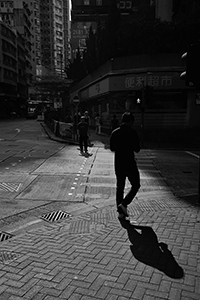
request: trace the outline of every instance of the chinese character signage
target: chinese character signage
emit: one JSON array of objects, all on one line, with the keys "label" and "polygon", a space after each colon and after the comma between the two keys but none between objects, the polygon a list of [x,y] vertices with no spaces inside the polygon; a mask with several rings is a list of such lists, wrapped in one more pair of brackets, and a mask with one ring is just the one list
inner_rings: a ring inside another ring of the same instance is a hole
[{"label": "chinese character signage", "polygon": [[[160,72],[154,74],[134,74],[111,76],[108,78],[100,80],[97,82],[86,88],[85,93],[88,92],[86,97],[86,93],[84,98],[89,98],[100,95],[106,93],[111,92],[135,90],[135,91],[140,90],[144,87],[148,86],[152,87],[156,90],[171,90],[184,89],[186,84],[180,79],[179,72]],[[83,98],[83,95],[80,96]]]},{"label": "chinese character signage", "polygon": [[92,97],[102,94],[109,92],[109,79],[107,78],[101,81],[96,83],[89,87],[89,97]]},{"label": "chinese character signage", "polygon": [[171,75],[150,75],[144,76],[146,75],[140,76],[141,75],[136,75],[134,76],[127,76],[125,79],[125,89],[139,89],[143,87],[148,85],[149,86],[157,88],[162,87],[172,87],[173,83],[173,76]]},{"label": "chinese character signage", "polygon": [[146,86],[150,86],[156,89],[171,89],[184,88],[184,83],[180,80],[179,73],[177,72],[172,73],[166,72],[162,72],[164,73],[146,74],[134,74],[119,76],[111,77],[110,80],[110,86],[111,90],[115,91],[120,90],[137,90],[141,89]]},{"label": "chinese character signage", "polygon": [[91,26],[93,30],[95,33],[96,27],[96,22],[72,22],[71,25],[71,40],[72,50],[74,50],[78,48],[81,49],[85,49],[86,47],[86,40],[89,36],[89,31]]}]

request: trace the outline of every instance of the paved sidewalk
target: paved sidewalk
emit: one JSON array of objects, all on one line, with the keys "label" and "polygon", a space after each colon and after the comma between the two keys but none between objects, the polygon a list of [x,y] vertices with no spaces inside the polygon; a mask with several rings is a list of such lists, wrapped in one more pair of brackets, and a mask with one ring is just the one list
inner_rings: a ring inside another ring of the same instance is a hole
[{"label": "paved sidewalk", "polygon": [[95,145],[92,150],[95,154],[95,158],[91,159],[91,167],[85,185],[84,203],[75,204],[67,207],[68,216],[56,222],[43,221],[35,224],[16,234],[0,244],[0,299],[5,300],[32,299],[37,300],[41,299],[50,300],[56,299],[69,300],[124,300],[131,299],[154,300],[162,299],[179,300],[200,299],[200,253],[199,249],[200,227],[200,219],[199,208],[182,201],[182,199],[173,195],[159,171],[153,164],[154,154],[149,150],[143,150],[137,155],[138,165],[140,170],[142,186],[135,201],[130,205],[131,222],[118,222],[115,204],[115,178],[113,168],[113,155],[99,139],[93,139]]}]

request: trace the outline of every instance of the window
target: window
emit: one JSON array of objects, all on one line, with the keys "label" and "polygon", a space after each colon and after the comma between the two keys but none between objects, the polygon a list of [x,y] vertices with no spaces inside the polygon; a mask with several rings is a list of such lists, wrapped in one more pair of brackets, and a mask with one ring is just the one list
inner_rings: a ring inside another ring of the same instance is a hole
[{"label": "window", "polygon": [[90,1],[88,0],[84,0],[84,5],[90,5]]},{"label": "window", "polygon": [[57,30],[56,33],[57,36],[62,36],[63,35],[62,32]]},{"label": "window", "polygon": [[79,48],[86,48],[86,39],[79,39]]},{"label": "window", "polygon": [[96,0],[96,5],[98,6],[102,6],[102,0]]}]

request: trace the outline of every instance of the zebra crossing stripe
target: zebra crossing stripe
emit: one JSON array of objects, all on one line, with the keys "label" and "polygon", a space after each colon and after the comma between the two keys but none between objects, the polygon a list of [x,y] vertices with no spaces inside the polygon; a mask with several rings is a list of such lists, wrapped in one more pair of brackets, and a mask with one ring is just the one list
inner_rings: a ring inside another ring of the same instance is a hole
[{"label": "zebra crossing stripe", "polygon": [[40,218],[46,221],[52,222],[60,220],[65,218],[69,218],[70,216],[70,214],[66,212],[64,212],[60,210],[52,212],[51,212],[41,216]]},{"label": "zebra crossing stripe", "polygon": [[16,192],[18,192],[20,188],[22,185],[22,183],[13,183],[9,182],[9,183],[2,182],[1,184],[0,182],[0,191]]}]

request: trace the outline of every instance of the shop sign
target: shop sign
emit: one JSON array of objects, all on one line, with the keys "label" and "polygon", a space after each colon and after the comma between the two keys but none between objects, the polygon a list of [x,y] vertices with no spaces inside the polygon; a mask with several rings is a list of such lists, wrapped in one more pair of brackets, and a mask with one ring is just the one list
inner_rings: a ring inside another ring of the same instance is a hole
[{"label": "shop sign", "polygon": [[146,86],[150,86],[156,89],[172,89],[185,88],[184,84],[180,79],[178,71],[173,73],[171,72],[163,73],[165,72],[162,73],[150,74],[135,74],[110,77],[110,91],[129,90],[137,90],[141,89]]},{"label": "shop sign", "polygon": [[107,78],[108,79],[103,79],[103,80],[96,83],[90,87],[89,88],[89,97],[93,97],[101,94],[109,92],[109,79]]},{"label": "shop sign", "polygon": [[96,22],[72,22],[71,25],[71,46],[73,51],[74,51],[79,47],[80,50],[86,48],[86,40],[89,36],[90,27],[92,26],[93,31],[95,34],[96,26]]},{"label": "shop sign", "polygon": [[139,76],[135,75],[137,76],[126,77],[125,80],[125,87],[126,89],[133,88],[141,88],[146,85],[154,87],[172,87],[173,83],[173,76],[169,75],[157,75],[143,76]]}]

